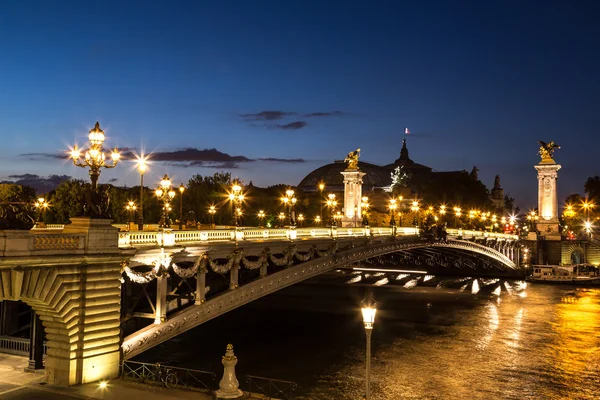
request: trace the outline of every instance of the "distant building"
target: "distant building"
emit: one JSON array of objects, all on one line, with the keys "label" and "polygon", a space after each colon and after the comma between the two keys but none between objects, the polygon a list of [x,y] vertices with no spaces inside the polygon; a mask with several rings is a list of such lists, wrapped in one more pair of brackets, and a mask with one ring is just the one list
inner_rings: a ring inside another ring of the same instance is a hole
[{"label": "distant building", "polygon": [[[486,187],[479,181],[476,168],[470,173],[464,170],[454,171],[434,171],[431,167],[417,163],[410,158],[405,138],[401,148],[399,158],[392,163],[382,166],[370,163],[359,161],[358,166],[360,170],[366,174],[363,179],[363,194],[368,196],[383,209],[392,189],[396,195],[403,195],[405,200],[417,198],[429,203],[441,202],[467,204],[476,204],[482,206],[484,202],[491,207],[490,194]],[[319,183],[324,183],[326,192],[342,192],[344,187],[342,172],[348,166],[341,160],[320,167],[314,170],[304,177],[298,185],[305,193],[318,192]],[[500,187],[503,201],[504,193]]]}]

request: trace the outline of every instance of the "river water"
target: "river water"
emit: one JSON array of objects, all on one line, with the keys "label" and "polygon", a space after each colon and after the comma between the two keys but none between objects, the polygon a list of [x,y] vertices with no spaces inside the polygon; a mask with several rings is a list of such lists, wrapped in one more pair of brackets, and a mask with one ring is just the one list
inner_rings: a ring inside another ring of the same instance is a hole
[{"label": "river water", "polygon": [[[483,289],[475,295],[468,290],[415,287],[411,289],[389,285],[374,288],[319,279],[293,286],[202,325],[140,356],[140,360],[165,362],[174,365],[217,372],[219,379],[222,372],[220,360],[228,343],[233,343],[238,360],[237,373],[243,389],[245,374],[251,374],[298,382],[298,398],[304,400],[361,399],[364,393],[365,335],[359,309],[360,301],[367,289],[372,289],[379,306],[373,335],[372,376],[372,399],[600,399],[600,290],[530,284],[521,292],[503,289],[499,296]],[[516,286],[514,282],[509,282],[509,289]]]}]

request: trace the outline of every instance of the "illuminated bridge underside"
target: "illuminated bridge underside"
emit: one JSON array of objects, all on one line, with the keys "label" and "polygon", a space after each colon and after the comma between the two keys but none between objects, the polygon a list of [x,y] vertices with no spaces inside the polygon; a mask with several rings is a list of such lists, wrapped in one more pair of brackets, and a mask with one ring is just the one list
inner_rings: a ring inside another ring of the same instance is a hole
[{"label": "illuminated bridge underside", "polygon": [[369,266],[377,266],[385,268],[414,267],[427,270],[431,273],[439,272],[445,269],[452,271],[467,269],[487,276],[491,271],[505,271],[509,273],[517,269],[516,264],[506,256],[494,250],[481,245],[470,243],[475,246],[465,246],[465,242],[455,243],[451,241],[447,244],[439,243],[420,246],[412,246],[391,254],[365,260],[363,264],[369,264]]},{"label": "illuminated bridge underside", "polygon": [[516,265],[512,260],[498,251],[480,244],[467,241],[451,240],[446,243],[432,243],[422,241],[415,237],[398,240],[383,239],[376,241],[345,242],[336,253],[297,264],[214,297],[201,304],[190,306],[172,315],[163,323],[151,325],[125,338],[122,346],[124,359],[129,359],[190,329],[232,310],[286,287],[334,269],[346,267],[362,261],[394,253],[417,252],[437,253],[446,255],[475,254],[507,269],[516,270]]}]

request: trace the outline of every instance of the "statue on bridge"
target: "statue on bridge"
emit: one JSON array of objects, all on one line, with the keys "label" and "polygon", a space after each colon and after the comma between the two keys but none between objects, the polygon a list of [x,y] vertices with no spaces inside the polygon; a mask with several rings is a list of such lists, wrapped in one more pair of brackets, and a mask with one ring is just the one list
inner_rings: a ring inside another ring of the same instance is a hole
[{"label": "statue on bridge", "polygon": [[348,163],[348,169],[358,169],[358,162],[360,155],[360,148],[356,150],[349,153],[348,154],[345,159],[344,162]]},{"label": "statue on bridge", "polygon": [[538,153],[541,157],[541,161],[544,162],[553,162],[553,153],[555,149],[560,149],[561,147],[553,142],[552,140],[548,143],[542,141],[538,141],[538,142],[541,146]]},{"label": "statue on bridge", "polygon": [[83,190],[83,197],[81,205],[81,211],[83,216],[94,218],[101,218],[110,219],[109,207],[110,203],[109,196],[109,185],[102,185],[94,190],[90,184],[86,184]]}]

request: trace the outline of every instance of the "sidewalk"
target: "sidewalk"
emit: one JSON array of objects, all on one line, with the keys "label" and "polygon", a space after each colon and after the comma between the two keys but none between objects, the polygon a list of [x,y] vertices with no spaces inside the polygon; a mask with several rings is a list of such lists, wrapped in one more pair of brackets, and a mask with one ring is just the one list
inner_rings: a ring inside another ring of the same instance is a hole
[{"label": "sidewalk", "polygon": [[43,371],[32,373],[22,371],[27,365],[27,358],[18,356],[0,354],[0,399],[8,399],[12,400],[33,398],[37,399],[68,400],[76,399],[133,400],[174,400],[179,399],[214,400],[214,396],[203,392],[169,389],[156,385],[146,385],[134,382],[117,379],[109,380],[106,388],[101,389],[98,383],[67,387],[45,384]]}]

